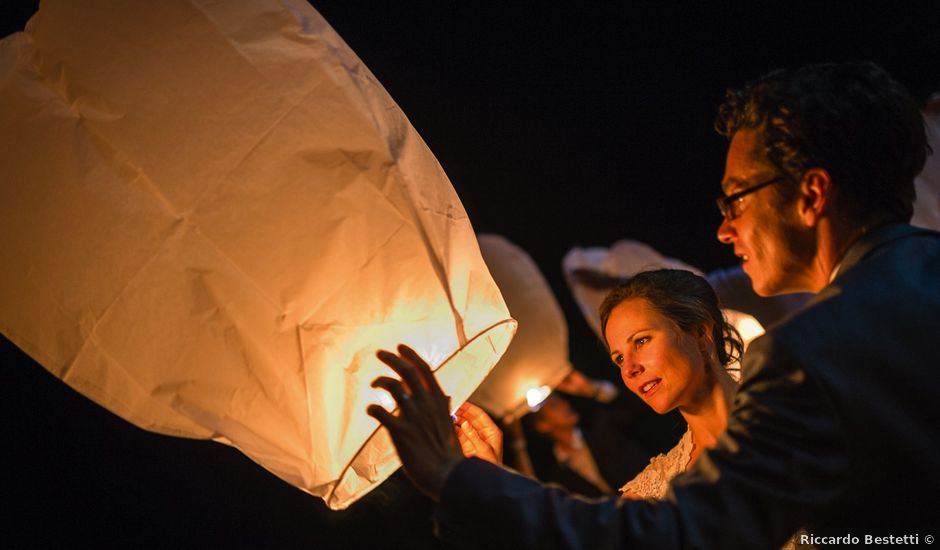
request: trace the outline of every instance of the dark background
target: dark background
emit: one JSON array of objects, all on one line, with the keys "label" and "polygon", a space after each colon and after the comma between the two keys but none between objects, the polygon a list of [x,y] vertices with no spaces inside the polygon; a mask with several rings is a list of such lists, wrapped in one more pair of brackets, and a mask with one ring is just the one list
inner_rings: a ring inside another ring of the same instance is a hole
[{"label": "dark background", "polygon": [[[501,234],[531,253],[555,291],[569,321],[572,362],[590,374],[617,380],[593,334],[583,321],[560,276],[560,258],[573,246],[608,245],[620,238],[634,238],[708,271],[732,263],[733,255],[713,238],[720,218],[712,200],[718,194],[726,144],[711,128],[723,91],[775,68],[829,60],[872,59],[884,66],[920,100],[940,88],[940,3],[828,3],[824,8],[789,2],[751,2],[717,8],[703,2],[681,7],[678,2],[598,3],[548,7],[550,3],[525,2],[513,5],[439,1],[426,6],[332,1],[313,3],[378,78],[402,108],[449,175],[477,231]],[[432,548],[429,502],[415,492],[400,472],[348,510],[330,513],[321,501],[288,486],[233,449],[210,442],[184,440],[143,432],[75,393],[4,339],[0,342],[3,546],[48,547],[140,546],[181,547]],[[22,29],[36,3],[2,0],[2,36]]]}]

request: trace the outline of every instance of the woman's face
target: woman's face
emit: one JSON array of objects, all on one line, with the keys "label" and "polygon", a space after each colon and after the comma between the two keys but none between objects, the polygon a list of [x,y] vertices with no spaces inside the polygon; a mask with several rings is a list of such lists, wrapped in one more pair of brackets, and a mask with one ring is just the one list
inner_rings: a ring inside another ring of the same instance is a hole
[{"label": "woman's face", "polygon": [[620,368],[623,381],[628,388],[659,414],[664,414],[677,407],[692,403],[706,388],[707,375],[702,345],[708,345],[706,337],[685,333],[672,322],[654,309],[646,299],[632,298],[622,302],[612,310],[606,328],[606,337],[613,361]]}]

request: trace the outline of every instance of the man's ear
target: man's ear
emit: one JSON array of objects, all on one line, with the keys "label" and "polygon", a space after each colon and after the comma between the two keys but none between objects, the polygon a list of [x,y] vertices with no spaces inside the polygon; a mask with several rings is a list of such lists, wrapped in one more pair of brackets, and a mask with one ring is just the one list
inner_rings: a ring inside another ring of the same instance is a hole
[{"label": "man's ear", "polygon": [[798,214],[807,226],[815,226],[823,215],[829,213],[832,207],[833,195],[834,191],[831,178],[827,170],[819,167],[814,167],[805,171],[802,177],[799,190]]}]

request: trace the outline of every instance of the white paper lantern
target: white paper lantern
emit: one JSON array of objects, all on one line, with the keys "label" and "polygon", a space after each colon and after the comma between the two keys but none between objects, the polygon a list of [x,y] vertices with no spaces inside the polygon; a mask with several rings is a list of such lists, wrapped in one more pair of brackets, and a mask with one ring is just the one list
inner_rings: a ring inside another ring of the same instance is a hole
[{"label": "white paper lantern", "polygon": [[504,297],[511,315],[519,324],[517,334],[500,361],[469,400],[498,417],[511,413],[518,416],[528,410],[527,394],[544,386],[555,387],[572,369],[568,355],[568,329],[563,313],[545,278],[529,255],[520,248],[499,235],[480,234],[478,238],[483,257]]},{"label": "white paper lantern", "polygon": [[508,345],[515,326],[481,258],[471,225],[455,192],[431,152],[375,78],[325,21],[303,0],[174,0],[98,1],[45,0],[27,28],[0,43],[0,331],[71,387],[144,429],[177,436],[212,439],[235,446],[282,479],[325,500],[331,508],[344,508],[391,474],[400,465],[386,434],[364,410],[387,394],[368,386],[375,377],[392,372],[375,358],[375,350],[406,342],[428,359],[456,406],[473,391]]}]

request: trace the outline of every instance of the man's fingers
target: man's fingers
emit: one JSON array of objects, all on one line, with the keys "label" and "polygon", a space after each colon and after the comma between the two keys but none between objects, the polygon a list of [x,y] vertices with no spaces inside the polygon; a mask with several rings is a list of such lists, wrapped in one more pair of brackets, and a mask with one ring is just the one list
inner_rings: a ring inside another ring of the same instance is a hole
[{"label": "man's fingers", "polygon": [[[425,390],[426,386],[422,383],[421,378],[418,372],[418,368],[423,364],[427,368],[423,360],[412,351],[412,353],[417,359],[417,363],[410,357],[401,357],[385,350],[379,350],[377,354],[378,359],[393,369],[408,386],[412,395],[419,395]],[[399,346],[400,351],[404,346]]]},{"label": "man's fingers", "polygon": [[399,355],[383,350],[377,351],[377,357],[395,371],[400,376],[410,390],[410,395],[420,399],[427,396],[437,400],[443,399],[444,406],[449,409],[449,397],[445,395],[427,362],[408,346],[401,344],[398,348]]},{"label": "man's fingers", "polygon": [[371,385],[386,390],[393,398],[399,407],[400,408],[404,402],[408,401],[410,397],[407,391],[401,381],[387,376],[381,376],[373,381]]},{"label": "man's fingers", "polygon": [[377,404],[373,404],[368,406],[366,410],[367,414],[371,416],[377,420],[391,432],[396,431],[399,427],[400,420],[389,412],[383,407]]},{"label": "man's fingers", "polygon": [[416,353],[413,349],[401,343],[398,347],[399,354],[410,361],[414,365],[416,372],[420,377],[423,382],[423,387],[433,394],[438,393],[443,395],[444,393],[434,376],[433,372],[427,362]]}]

